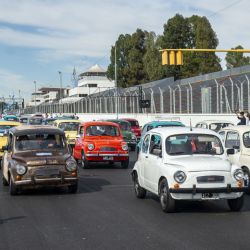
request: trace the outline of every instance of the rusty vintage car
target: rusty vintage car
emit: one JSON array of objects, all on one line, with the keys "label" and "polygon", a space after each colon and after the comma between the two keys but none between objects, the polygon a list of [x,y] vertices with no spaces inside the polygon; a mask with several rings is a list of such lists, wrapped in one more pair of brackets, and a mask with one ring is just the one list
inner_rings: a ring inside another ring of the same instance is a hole
[{"label": "rusty vintage car", "polygon": [[113,164],[120,161],[122,168],[128,168],[129,164],[129,155],[127,142],[123,141],[122,133],[118,124],[110,122],[98,121],[94,121],[92,122],[86,122],[81,124],[79,128],[79,134],[74,148],[73,155],[75,159],[81,162],[82,168],[89,168],[91,162],[106,162],[110,164]]},{"label": "rusty vintage car", "polygon": [[76,161],[71,155],[66,140],[64,132],[60,129],[50,126],[33,126],[25,125],[10,129],[9,133],[7,146],[2,147],[5,150],[2,162],[2,179],[4,187],[9,185],[9,191],[11,195],[15,195],[25,188],[32,188],[46,186],[67,186],[70,193],[74,193],[77,192],[78,184],[78,170]]}]

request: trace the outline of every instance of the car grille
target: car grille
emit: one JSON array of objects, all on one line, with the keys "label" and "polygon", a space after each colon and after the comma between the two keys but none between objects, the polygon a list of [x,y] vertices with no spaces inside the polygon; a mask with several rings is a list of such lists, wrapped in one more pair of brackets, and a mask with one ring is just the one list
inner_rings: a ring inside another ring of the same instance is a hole
[{"label": "car grille", "polygon": [[112,147],[102,147],[101,146],[100,151],[117,151],[117,149]]},{"label": "car grille", "polygon": [[224,181],[224,176],[220,176],[212,175],[210,176],[203,176],[197,177],[197,182],[200,183],[223,183]]}]

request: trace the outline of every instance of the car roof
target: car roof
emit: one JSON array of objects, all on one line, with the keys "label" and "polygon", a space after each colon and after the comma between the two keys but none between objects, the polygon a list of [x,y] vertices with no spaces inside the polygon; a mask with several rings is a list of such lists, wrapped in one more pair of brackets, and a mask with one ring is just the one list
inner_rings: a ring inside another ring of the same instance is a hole
[{"label": "car roof", "polygon": [[55,122],[58,123],[72,123],[73,122],[77,123],[81,123],[81,121],[74,119],[56,119]]},{"label": "car roof", "polygon": [[157,126],[160,125],[180,125],[180,124],[184,126],[184,124],[182,122],[178,121],[151,121],[151,122],[144,124],[147,125]]},{"label": "car roof", "polygon": [[202,134],[211,135],[220,136],[216,132],[211,130],[199,128],[181,127],[162,127],[160,128],[155,128],[147,132],[148,133],[158,133],[166,137],[173,135],[182,134]]},{"label": "car roof", "polygon": [[126,123],[130,123],[126,120],[120,119],[108,119],[104,121],[107,121],[117,123],[123,123],[121,122]]},{"label": "car roof", "polygon": [[137,119],[131,118],[121,118],[121,120],[132,121],[139,121]]},{"label": "car roof", "polygon": [[50,133],[64,135],[64,131],[58,128],[53,126],[43,125],[22,125],[10,129],[10,132],[14,133],[12,134],[17,136],[22,135],[28,134],[43,133]]},{"label": "car roof", "polygon": [[235,124],[233,122],[224,120],[205,120],[201,121],[195,124],[202,123],[226,123]]},{"label": "car roof", "polygon": [[106,121],[90,121],[88,122],[84,122],[80,125],[87,126],[102,125],[110,125],[115,126],[119,128],[119,125],[117,123]]},{"label": "car roof", "polygon": [[237,131],[241,133],[249,132],[250,130],[250,126],[246,125],[238,125],[234,126],[226,127],[220,130],[221,131],[225,131],[232,130]]}]

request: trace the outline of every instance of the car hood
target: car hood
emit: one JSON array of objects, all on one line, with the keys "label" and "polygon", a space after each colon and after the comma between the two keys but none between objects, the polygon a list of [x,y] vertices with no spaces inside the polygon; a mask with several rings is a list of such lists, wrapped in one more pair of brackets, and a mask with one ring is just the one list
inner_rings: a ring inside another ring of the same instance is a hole
[{"label": "car hood", "polygon": [[62,151],[29,151],[25,152],[15,153],[11,158],[19,163],[31,166],[52,165],[58,165],[56,164],[64,165],[66,160],[67,159],[71,156],[70,155],[69,153],[65,153]]},{"label": "car hood", "polygon": [[5,136],[1,136],[0,139],[0,151],[2,151],[2,146],[5,146],[7,143],[7,138],[9,137]]},{"label": "car hood", "polygon": [[250,156],[250,148],[244,148],[242,151],[242,155],[245,155]]},{"label": "car hood", "polygon": [[192,156],[184,156],[176,158],[167,161],[165,162],[169,165],[183,166],[187,172],[192,172],[211,171],[225,171],[230,172],[231,170],[231,165],[229,161],[218,156],[200,156],[194,155]]}]

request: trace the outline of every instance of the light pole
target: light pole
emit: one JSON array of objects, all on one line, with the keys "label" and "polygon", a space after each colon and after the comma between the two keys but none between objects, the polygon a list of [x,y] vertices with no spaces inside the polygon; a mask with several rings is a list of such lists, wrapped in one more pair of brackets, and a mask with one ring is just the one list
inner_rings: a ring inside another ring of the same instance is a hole
[{"label": "light pole", "polygon": [[61,113],[62,109],[61,111],[61,107],[62,101],[61,103],[62,93],[62,72],[60,71],[58,71],[60,79],[60,83],[59,98],[59,113]]},{"label": "light pole", "polygon": [[118,106],[118,91],[117,76],[117,62],[116,47],[116,43],[115,46],[115,79],[116,93],[116,119],[118,119],[118,111],[119,113]]},{"label": "light pole", "polygon": [[37,105],[36,100],[36,81],[34,81],[35,89],[35,114],[36,112],[36,103]]}]

